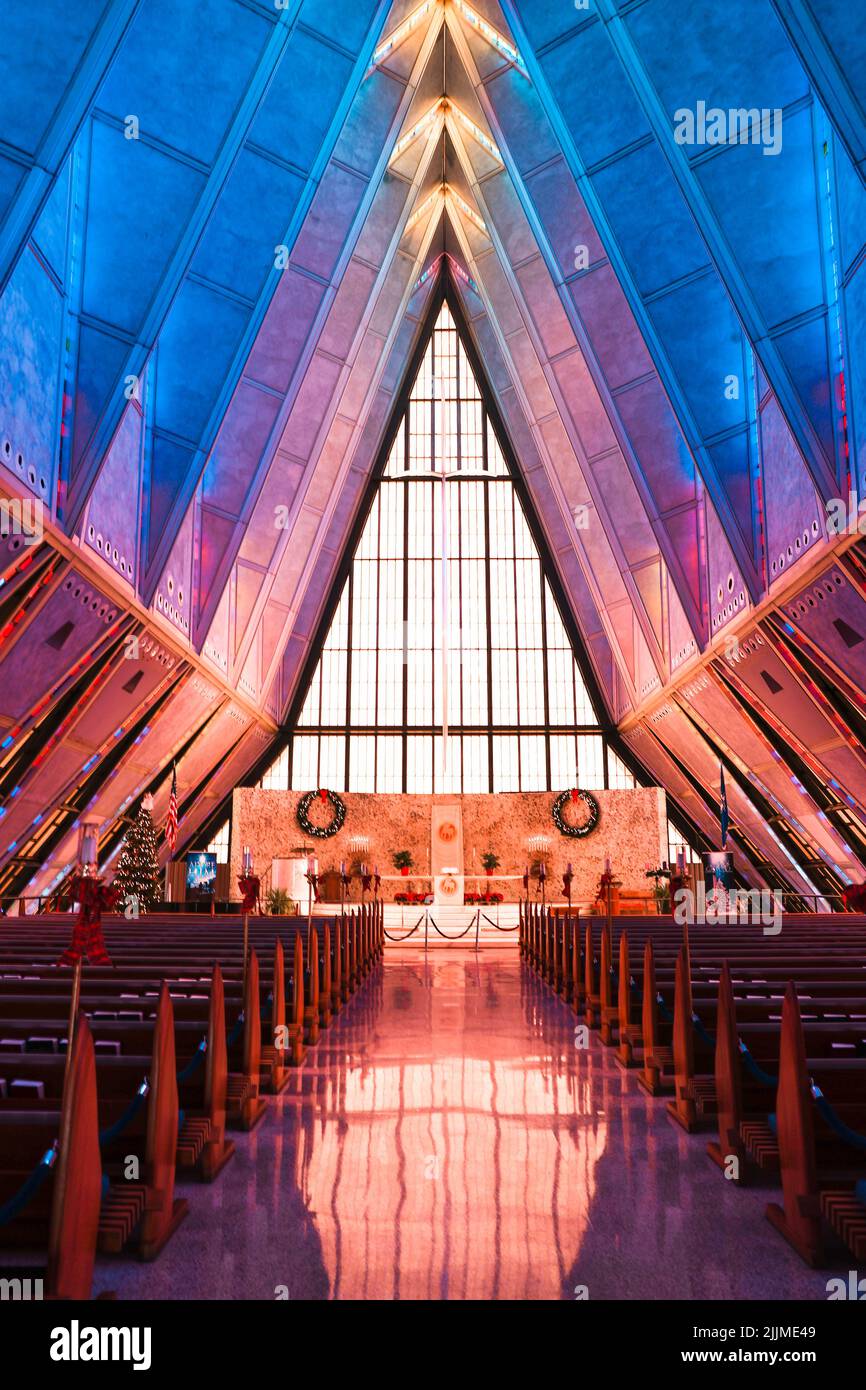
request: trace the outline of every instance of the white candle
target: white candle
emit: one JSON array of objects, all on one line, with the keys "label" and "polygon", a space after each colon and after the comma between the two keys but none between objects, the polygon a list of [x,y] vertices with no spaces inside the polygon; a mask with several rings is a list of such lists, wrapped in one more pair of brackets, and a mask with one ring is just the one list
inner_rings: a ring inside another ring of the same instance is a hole
[{"label": "white candle", "polygon": [[611,871],[611,861],[609,855],[606,855],[605,860],[605,872],[609,874]]}]

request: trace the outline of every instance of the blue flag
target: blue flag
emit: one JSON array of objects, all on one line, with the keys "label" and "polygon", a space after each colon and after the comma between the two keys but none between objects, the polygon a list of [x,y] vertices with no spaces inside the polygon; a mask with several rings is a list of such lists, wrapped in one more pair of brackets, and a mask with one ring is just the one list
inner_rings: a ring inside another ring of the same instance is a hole
[{"label": "blue flag", "polygon": [[729,823],[729,815],[726,791],[724,771],[723,765],[720,765],[720,787],[721,791],[720,810],[721,838],[721,847],[725,850]]}]

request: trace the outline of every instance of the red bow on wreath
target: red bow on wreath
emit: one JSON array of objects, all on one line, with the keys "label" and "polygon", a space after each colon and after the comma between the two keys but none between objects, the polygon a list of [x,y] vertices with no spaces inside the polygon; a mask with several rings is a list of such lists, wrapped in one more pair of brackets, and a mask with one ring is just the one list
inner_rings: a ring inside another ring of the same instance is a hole
[{"label": "red bow on wreath", "polygon": [[320,788],[318,793],[323,802],[327,802],[328,800],[329,794],[327,789]]},{"label": "red bow on wreath", "polygon": [[253,911],[257,906],[261,910],[259,898],[260,890],[260,881],[259,877],[250,873],[241,875],[237,880],[239,889],[242,894],[242,911],[245,913]]},{"label": "red bow on wreath", "polygon": [[70,888],[72,900],[80,904],[71,942],[58,961],[59,966],[73,966],[84,956],[91,965],[112,965],[105,943],[101,922],[102,911],[113,911],[121,897],[121,889],[113,886],[106,886],[101,878],[79,875],[73,878]]}]

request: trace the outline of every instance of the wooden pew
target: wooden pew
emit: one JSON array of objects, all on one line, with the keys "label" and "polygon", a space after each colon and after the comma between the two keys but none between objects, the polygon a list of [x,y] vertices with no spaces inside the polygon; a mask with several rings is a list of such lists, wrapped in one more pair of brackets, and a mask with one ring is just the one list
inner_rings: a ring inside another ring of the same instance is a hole
[{"label": "wooden pew", "polygon": [[227,1108],[229,1115],[242,1130],[249,1131],[262,1119],[267,1107],[266,1099],[260,1095],[261,1053],[261,1025],[258,957],[255,950],[251,949],[244,998],[243,1059],[241,1069],[229,1073],[227,1088]]},{"label": "wooden pew", "polygon": [[[687,962],[684,949],[679,962],[673,1026],[674,1076],[675,1096],[668,1108],[673,1118],[690,1133],[697,1126],[700,1116],[715,1112],[719,1099],[716,1077],[717,1067],[727,1056],[729,1022],[725,1019],[725,1009],[740,1010],[741,1032],[758,1045],[762,1054],[767,1041],[771,1043],[770,1059],[775,1067],[778,1023],[773,1021],[774,1010],[778,1016],[780,995],[757,998],[751,997],[752,983],[745,986],[746,998],[741,998],[731,984],[731,977],[725,963],[720,981],[717,1021],[721,1015],[722,1053],[718,1058],[718,1037],[710,1036],[694,1011],[693,997],[687,983]],[[810,1019],[804,1023],[809,1035],[809,1055],[822,1056],[828,1048],[850,1039],[855,1047],[866,1030],[866,1021],[843,1017],[845,1011],[856,1010],[858,1001],[866,1012],[866,981],[856,980],[832,986],[813,985],[809,1003],[816,1013],[837,1015],[825,1023]],[[812,972],[809,962],[805,958],[787,968],[806,985]],[[729,1109],[735,1101],[730,1079],[723,1075],[721,1096]],[[766,1130],[753,1131],[752,1140],[766,1150]],[[858,988],[861,992],[850,999],[839,995],[840,988],[849,992]]]},{"label": "wooden pew", "polygon": [[823,1215],[857,1260],[866,1255],[866,1208],[855,1197],[855,1184],[866,1177],[866,1150],[847,1146],[815,1113],[815,1087],[826,1090],[831,1104],[844,1124],[866,1135],[866,1061],[808,1064],[796,990],[792,982],[786,993],[782,1016],[778,1090],[776,1100],[776,1122],[781,1164],[782,1204],[772,1203],[766,1209],[767,1218],[809,1265],[819,1265],[824,1258]]},{"label": "wooden pew", "polygon": [[669,1087],[664,1077],[674,1061],[672,1047],[662,1043],[658,1015],[658,1002],[655,973],[655,959],[652,939],[648,938],[645,945],[642,990],[640,1037],[642,1057],[641,1070],[637,1078],[639,1084],[650,1096],[656,1096]]},{"label": "wooden pew", "polygon": [[[207,1122],[207,1136],[203,1146],[199,1162],[201,1175],[205,1181],[213,1181],[235,1154],[235,1144],[226,1138],[228,1072],[226,1043],[224,989],[221,969],[218,963],[214,966],[209,1003],[207,1044],[205,1056],[205,1075],[202,1114]],[[180,1081],[180,1094],[187,1110],[186,1086],[195,1084]],[[181,1164],[184,1168],[190,1166],[188,1156],[183,1156]],[[179,1149],[183,1140],[183,1130],[179,1138]]]},{"label": "wooden pew", "polygon": [[291,981],[292,985],[293,1007],[292,1019],[289,1025],[289,1036],[291,1053],[290,1057],[291,1065],[296,1067],[301,1065],[306,1055],[306,1048],[304,1034],[305,1012],[304,979],[303,946],[300,932],[295,932]]},{"label": "wooden pew", "polygon": [[289,1033],[286,1018],[285,995],[285,972],[283,947],[278,937],[275,943],[272,982],[270,1029],[266,1043],[262,1043],[260,1051],[261,1075],[263,1083],[271,1094],[279,1094],[288,1083],[289,1075],[286,1056]]},{"label": "wooden pew", "polygon": [[[144,1122],[135,1118],[117,1139],[102,1146],[104,1164],[110,1175],[110,1187],[103,1200],[99,1226],[99,1249],[105,1253],[119,1253],[133,1239],[141,1259],[153,1260],[188,1214],[188,1201],[174,1197],[179,1114],[173,1011],[166,984],[162,986],[154,1029],[149,1091]],[[131,1157],[137,1158],[142,1180],[129,1181],[125,1174]]]},{"label": "wooden pew", "polygon": [[[212,1180],[231,1158],[235,1148],[225,1137],[227,1076],[224,991],[222,973],[218,964],[213,971],[210,993],[206,1000],[173,1000],[173,1013],[186,1013],[186,1019],[174,1021],[175,1041],[179,1043],[182,1062],[177,1078],[185,1119],[177,1141],[177,1167],[194,1170],[206,1181]],[[62,1057],[69,1001],[62,995],[0,996],[0,1015],[4,1016],[3,1035],[25,1039],[40,1034],[55,1040],[55,1050]],[[118,1041],[124,1055],[151,1053],[156,1016],[146,1006],[159,1001],[159,992],[156,999],[124,1001],[130,1004],[139,1003],[139,1021],[91,1018],[91,1033],[97,1040]],[[24,1075],[24,1068],[37,1060],[29,1053],[6,1056],[0,1051],[0,1076],[10,1069]],[[88,994],[81,996],[81,1009],[99,1012],[98,1005],[112,1001]],[[128,1090],[117,1095],[100,1095],[103,1107],[113,1099],[121,1101]],[[207,1031],[202,1038],[201,1025],[206,1019]],[[110,1070],[105,1081],[113,1082]],[[142,1074],[151,1068],[142,1066]]]},{"label": "wooden pew", "polygon": [[332,1018],[331,999],[332,991],[330,926],[326,921],[323,927],[323,945],[318,967],[318,978],[320,983],[319,994],[319,1018],[320,1026],[324,1028],[328,1027]]},{"label": "wooden pew", "polygon": [[310,1045],[314,1045],[319,1041],[320,1023],[319,994],[319,957],[317,928],[311,924],[309,942],[309,951],[306,963],[305,988],[306,1007],[304,1012],[305,1036]]},{"label": "wooden pew", "polygon": [[0,1228],[0,1248],[15,1244],[46,1249],[45,1296],[54,1299],[85,1300],[90,1299],[102,1194],[102,1179],[99,1146],[95,1057],[87,1020],[79,1018],[60,1109],[17,1111],[13,1107],[0,1106],[0,1207],[12,1199],[41,1160],[47,1163],[47,1155],[57,1141],[56,1160],[35,1196],[15,1219]]}]

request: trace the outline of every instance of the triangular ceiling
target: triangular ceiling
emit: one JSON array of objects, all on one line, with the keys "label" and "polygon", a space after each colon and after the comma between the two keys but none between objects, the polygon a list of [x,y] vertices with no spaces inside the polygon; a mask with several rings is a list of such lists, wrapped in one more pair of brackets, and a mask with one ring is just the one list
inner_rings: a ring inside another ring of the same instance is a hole
[{"label": "triangular ceiling", "polygon": [[[674,46],[660,0],[626,8],[605,0],[584,11],[535,0],[380,4],[377,0],[218,1],[181,19],[167,0],[128,0],[94,25],[29,35],[45,67],[18,72],[3,53],[0,149],[18,151],[0,210],[0,479],[7,491],[45,501],[44,561],[57,567],[39,594],[26,594],[15,554],[3,560],[11,622],[0,656],[26,641],[26,678],[1,716],[0,796],[16,791],[22,744],[53,718],[72,739],[79,712],[63,705],[78,662],[99,649],[82,629],[50,663],[36,642],[39,610],[60,614],[75,588],[172,657],[172,675],[159,716],[149,723],[146,705],[107,755],[118,721],[111,695],[88,691],[105,739],[66,770],[47,752],[40,824],[0,845],[8,883],[50,884],[67,845],[74,811],[96,803],[108,826],[147,781],[160,786],[183,729],[189,742],[183,835],[200,825],[201,765],[211,809],[260,760],[293,702],[428,311],[446,278],[455,293],[604,702],[636,758],[682,802],[685,725],[653,717],[673,699],[687,711],[696,742],[685,801],[712,804],[722,755],[765,815],[771,793],[784,828],[760,846],[742,829],[758,872],[823,886],[863,871],[866,799],[858,768],[828,743],[806,744],[829,729],[842,750],[860,737],[861,703],[805,624],[811,603],[855,632],[864,628],[856,529],[827,535],[825,502],[866,486],[856,425],[864,415],[863,133],[844,85],[844,50],[811,19],[807,36],[770,0],[739,0],[734,14],[700,2],[679,17]],[[701,99],[782,113],[782,140],[681,145],[675,135],[677,113]],[[748,703],[749,734],[791,782],[788,796],[687,694],[706,674],[721,701]],[[740,674],[750,643],[781,643],[791,689],[757,696]]]}]

